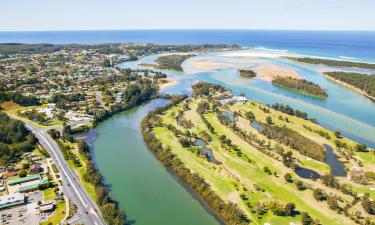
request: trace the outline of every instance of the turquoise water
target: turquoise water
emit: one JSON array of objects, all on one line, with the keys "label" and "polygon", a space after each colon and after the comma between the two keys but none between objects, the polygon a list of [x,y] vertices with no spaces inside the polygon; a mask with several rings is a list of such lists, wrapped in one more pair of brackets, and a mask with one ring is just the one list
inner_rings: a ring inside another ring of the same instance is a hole
[{"label": "turquoise water", "polygon": [[[262,60],[268,60],[287,67],[295,69],[303,78],[317,83],[327,90],[329,97],[326,99],[320,99],[300,94],[274,86],[269,82],[257,78],[253,79],[245,79],[240,77],[237,72],[238,67],[243,66],[242,60],[237,63],[233,61],[233,68],[229,68],[186,74],[179,72],[166,71],[169,77],[177,81],[176,85],[163,90],[163,92],[174,93],[187,93],[191,92],[191,85],[200,80],[208,82],[217,83],[229,88],[236,94],[244,93],[249,98],[268,104],[281,103],[290,105],[294,108],[307,112],[311,118],[316,118],[320,124],[332,130],[340,130],[345,136],[375,148],[375,102],[355,91],[327,79],[319,72],[322,66],[317,66],[292,62],[280,58],[276,59],[272,58],[268,59],[263,58]],[[218,56],[216,52],[211,54],[198,56],[187,60],[182,66],[188,71],[192,61],[207,60],[211,62],[224,62],[228,58]],[[129,66],[134,68],[140,62],[152,62],[157,56],[153,55],[140,60],[141,61],[121,65],[127,67]]]},{"label": "turquoise water", "polygon": [[72,43],[87,44],[110,43],[146,43],[169,44],[236,44],[247,47],[265,48],[269,49],[286,50],[290,52],[301,54],[347,59],[362,60],[375,62],[375,31],[302,31],[280,30],[196,30],[188,29],[186,30],[128,30],[76,31],[40,31],[18,32],[0,32],[0,43],[40,43],[63,44]]}]

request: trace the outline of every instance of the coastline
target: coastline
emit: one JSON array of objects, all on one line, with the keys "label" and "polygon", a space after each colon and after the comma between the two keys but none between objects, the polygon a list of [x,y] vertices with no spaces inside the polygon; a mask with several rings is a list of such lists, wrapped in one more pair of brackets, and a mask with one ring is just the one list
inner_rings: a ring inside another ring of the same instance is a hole
[{"label": "coastline", "polygon": [[355,91],[367,97],[373,101],[375,101],[375,97],[371,96],[364,91],[352,85],[337,79],[335,79],[323,73],[322,73],[324,77],[330,80],[338,83]]}]

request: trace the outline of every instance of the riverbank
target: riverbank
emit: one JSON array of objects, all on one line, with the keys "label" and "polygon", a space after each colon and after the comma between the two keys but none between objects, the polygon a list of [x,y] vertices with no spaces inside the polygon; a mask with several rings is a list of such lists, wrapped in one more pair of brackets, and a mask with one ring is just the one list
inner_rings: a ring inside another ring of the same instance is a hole
[{"label": "riverbank", "polygon": [[340,84],[353,90],[360,93],[365,96],[374,101],[375,101],[375,97],[369,95],[364,91],[354,86],[347,83],[334,78],[327,75],[323,72],[322,75],[326,78],[330,80]]},{"label": "riverbank", "polygon": [[248,223],[246,217],[237,209],[235,205],[229,206],[231,205],[225,202],[213,191],[202,177],[197,176],[188,169],[179,158],[176,158],[169,148],[159,142],[154,133],[151,127],[153,126],[151,121],[153,121],[157,115],[164,113],[164,111],[182,102],[186,97],[181,96],[172,98],[172,102],[162,107],[160,107],[149,113],[142,121],[141,129],[143,137],[150,150],[154,152],[155,156],[163,163],[166,168],[174,172],[186,186],[185,187],[189,190],[194,191],[197,197],[199,197],[200,202],[211,210],[213,210],[219,218],[227,224],[239,225]]}]

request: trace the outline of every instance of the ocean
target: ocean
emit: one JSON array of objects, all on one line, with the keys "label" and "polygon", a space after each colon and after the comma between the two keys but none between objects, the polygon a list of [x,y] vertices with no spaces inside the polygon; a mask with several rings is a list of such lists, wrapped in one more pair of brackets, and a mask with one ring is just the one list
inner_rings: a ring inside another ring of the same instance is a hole
[{"label": "ocean", "polygon": [[115,43],[144,43],[167,44],[237,44],[246,47],[274,50],[281,50],[299,54],[322,57],[327,57],[348,60],[354,60],[371,62],[375,63],[375,31],[298,31],[276,30],[108,30],[104,31],[55,31],[21,32],[0,32],[0,43],[40,43],[63,44],[73,43],[82,44]]}]

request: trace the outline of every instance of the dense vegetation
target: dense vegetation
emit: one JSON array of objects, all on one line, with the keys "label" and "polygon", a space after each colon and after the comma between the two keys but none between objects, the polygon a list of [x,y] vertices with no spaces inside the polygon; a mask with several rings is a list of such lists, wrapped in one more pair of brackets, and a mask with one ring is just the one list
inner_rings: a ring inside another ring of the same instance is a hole
[{"label": "dense vegetation", "polygon": [[21,94],[16,92],[0,91],[0,102],[8,101],[12,101],[22,106],[29,106],[40,105],[39,99],[34,96],[25,96]]},{"label": "dense vegetation", "polygon": [[162,69],[166,69],[179,71],[183,71],[183,69],[181,65],[183,62],[184,61],[189,58],[195,56],[192,54],[180,55],[174,54],[172,55],[168,55],[157,57],[159,58],[155,61],[159,64],[158,68]]},{"label": "dense vegetation", "polygon": [[273,109],[287,114],[290,115],[305,119],[306,121],[308,118],[308,114],[305,112],[299,110],[295,110],[291,107],[289,105],[285,105],[277,103],[276,103],[271,106]]},{"label": "dense vegetation", "polygon": [[248,69],[240,69],[239,72],[241,77],[247,78],[251,78],[256,77],[256,73],[252,70]]},{"label": "dense vegetation", "polygon": [[151,112],[143,119],[141,127],[143,136],[148,146],[165,166],[171,169],[203,199],[228,225],[243,225],[248,224],[248,220],[241,210],[234,204],[225,202],[213,191],[208,183],[201,177],[197,174],[191,172],[190,169],[186,168],[182,161],[175,156],[169,147],[162,146],[162,145],[151,130],[153,126],[152,121],[158,121],[157,116],[186,98],[187,97],[173,97],[168,105],[158,108],[154,111]]},{"label": "dense vegetation", "polygon": [[0,44],[0,55],[19,54],[28,54],[49,53],[61,50],[68,50],[66,51],[77,49],[92,49],[94,46],[100,53],[107,54],[121,54],[125,52],[136,52],[136,55],[130,54],[130,60],[136,60],[138,56],[149,54],[156,54],[162,52],[179,52],[198,51],[202,51],[218,49],[238,49],[241,47],[237,45],[214,44],[194,45],[160,45],[156,44],[138,45],[128,45],[122,49],[120,44],[113,43],[93,45],[71,44],[62,45],[46,44],[31,44],[9,43]]},{"label": "dense vegetation", "polygon": [[345,61],[337,60],[326,59],[312,58],[305,57],[305,58],[290,57],[286,57],[287,59],[299,62],[307,63],[312,64],[320,64],[329,66],[342,67],[354,67],[368,69],[375,69],[375,64],[366,63],[358,62]]},{"label": "dense vegetation", "polygon": [[136,82],[129,84],[129,86],[125,89],[123,99],[128,105],[136,105],[149,99],[152,95],[156,94],[157,90],[156,87],[154,87],[150,81],[146,80],[140,80]]},{"label": "dense vegetation", "polygon": [[85,100],[85,96],[83,93],[65,94],[57,93],[53,95],[52,96],[49,101],[53,103],[55,103],[57,108],[63,109],[70,108],[65,105],[68,104],[72,102],[76,102]]},{"label": "dense vegetation", "polygon": [[[50,53],[62,50],[67,50],[84,49],[88,50],[93,47],[91,45],[73,44],[60,45],[48,44],[30,44],[10,43],[6,43],[4,44],[0,44],[0,54],[6,55],[13,54],[33,54],[46,53]],[[95,45],[99,52],[113,54],[119,54],[123,52],[118,48],[119,44],[101,44],[99,45]]]},{"label": "dense vegetation", "polygon": [[324,98],[328,97],[328,96],[327,92],[318,85],[312,82],[302,79],[298,79],[290,77],[282,77],[278,76],[272,80],[272,84],[285,88],[297,91],[308,95],[315,96],[320,98]]},{"label": "dense vegetation", "polygon": [[21,155],[26,152],[30,152],[35,149],[36,139],[34,135],[26,128],[22,122],[12,119],[4,113],[0,112],[0,165],[6,165],[14,160],[16,161],[21,158]]},{"label": "dense vegetation", "polygon": [[198,83],[192,86],[192,90],[194,95],[207,95],[211,93],[219,92],[223,92],[227,90],[226,89],[220,85],[210,83],[202,82],[198,82]]},{"label": "dense vegetation", "polygon": [[262,123],[263,129],[262,133],[270,139],[275,139],[292,148],[298,151],[302,154],[317,160],[323,161],[326,153],[323,147],[302,135],[295,131],[285,126],[282,127],[265,123]]},{"label": "dense vegetation", "polygon": [[370,75],[358,73],[342,72],[337,71],[339,72],[329,72],[323,73],[329,77],[333,78],[333,79],[341,81],[355,87],[366,93],[371,97],[375,97],[375,75]]}]

